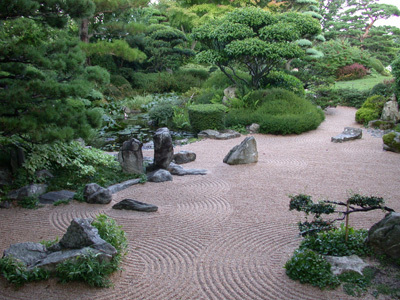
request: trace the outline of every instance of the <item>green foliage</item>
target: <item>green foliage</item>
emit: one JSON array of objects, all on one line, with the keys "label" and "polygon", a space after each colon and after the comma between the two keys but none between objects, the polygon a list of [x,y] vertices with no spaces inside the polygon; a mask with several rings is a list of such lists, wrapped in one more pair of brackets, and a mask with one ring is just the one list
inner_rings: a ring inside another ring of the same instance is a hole
[{"label": "green foliage", "polygon": [[28,270],[25,264],[11,256],[7,256],[0,259],[0,272],[5,278],[9,282],[17,286],[21,286],[27,282],[38,281],[44,280],[49,278],[49,272],[39,268],[35,268]]},{"label": "green foliage", "polygon": [[257,109],[231,109],[226,118],[226,126],[230,126],[241,125],[246,126],[255,123],[260,124],[260,133],[283,134],[299,134],[306,131],[316,129],[324,119],[324,113],[310,102],[303,98],[301,98],[290,92],[282,89],[263,90],[264,95],[262,103],[257,104]]},{"label": "green foliage", "polygon": [[327,231],[318,232],[316,235],[307,235],[301,243],[300,249],[310,249],[322,255],[339,256],[348,256],[353,255],[364,256],[371,255],[372,251],[365,242],[368,235],[368,230],[356,230],[352,228],[348,228],[348,241],[345,240],[346,234],[345,226],[343,224],[340,228]]},{"label": "green foliage", "polygon": [[396,59],[392,62],[391,67],[392,65],[392,73],[395,78],[395,88],[397,99],[400,99],[400,55],[398,55]]},{"label": "green foliage", "polygon": [[57,266],[56,272],[61,282],[80,281],[86,281],[90,286],[105,287],[112,286],[108,276],[109,275],[118,269],[123,256],[126,254],[128,243],[125,233],[121,228],[123,227],[116,224],[115,220],[103,214],[99,214],[92,223],[92,226],[96,227],[101,238],[116,248],[118,253],[111,262],[103,261],[98,258],[99,254],[89,251],[86,255],[65,261]]},{"label": "green foliage", "polygon": [[298,96],[302,97],[306,94],[305,93],[302,81],[291,75],[281,71],[271,71],[262,81],[262,86],[266,88],[271,88],[273,87],[285,89],[292,92]]},{"label": "green foliage", "polygon": [[396,149],[399,154],[400,152],[400,143],[396,141],[396,134],[393,132],[392,132],[385,134],[383,137],[383,143],[393,149]]},{"label": "green foliage", "polygon": [[374,270],[371,268],[365,268],[362,275],[356,272],[346,272],[338,275],[339,280],[343,283],[343,288],[346,294],[357,297],[360,297],[367,292],[368,289],[374,276]]},{"label": "green foliage", "polygon": [[[317,35],[320,31],[319,23],[311,17],[303,14],[287,13],[276,16],[267,11],[253,7],[244,7],[232,11],[220,19],[211,21],[193,30],[193,38],[200,41],[204,47],[203,51],[198,54],[198,61],[217,65],[234,85],[244,84],[255,89],[260,87],[261,79],[276,67],[288,60],[305,55],[304,50],[294,42],[302,37]],[[250,81],[236,73],[238,65],[243,65],[251,76]],[[229,74],[228,70],[233,71]]]},{"label": "green foliage", "polygon": [[227,109],[224,105],[220,104],[200,104],[194,105],[188,107],[189,118],[191,127],[193,131],[197,133],[203,130],[210,129],[217,129],[217,130],[225,128],[225,114]]},{"label": "green foliage", "polygon": [[294,254],[291,259],[287,261],[285,265],[286,273],[290,278],[294,280],[298,280],[302,283],[308,283],[314,286],[316,286],[322,289],[327,287],[332,289],[338,286],[340,283],[336,276],[331,273],[331,265],[325,260],[323,256],[309,249],[305,249],[303,250],[296,250]]},{"label": "green foliage", "polygon": [[172,104],[168,103],[162,103],[164,104],[160,104],[153,107],[149,110],[149,115],[150,119],[154,122],[155,126],[159,126],[164,127],[162,126],[167,126],[172,123],[171,122],[174,115],[174,108]]},{"label": "green foliage", "polygon": [[373,95],[366,100],[359,110],[357,110],[356,115],[355,117],[357,122],[361,124],[366,124],[370,121],[374,120],[379,119],[382,113],[383,107],[386,101],[387,101],[386,98],[380,95]]},{"label": "green foliage", "polygon": [[391,97],[395,91],[394,80],[388,80],[381,83],[376,84],[371,90],[370,93],[371,97],[373,95],[381,95],[387,98]]},{"label": "green foliage", "polygon": [[124,254],[126,251],[128,246],[128,242],[125,233],[122,229],[122,226],[118,225],[115,220],[111,218],[104,214],[99,214],[95,219],[92,224],[92,226],[97,227],[100,237],[110,244],[115,247],[120,254]]},{"label": "green foliage", "polygon": [[83,281],[88,283],[89,285],[99,287],[111,287],[111,281],[106,277],[114,271],[114,270],[108,262],[102,261],[98,258],[99,254],[89,251],[87,255],[82,256],[72,259],[67,260],[57,265],[56,272],[57,276],[62,283],[73,281]]},{"label": "green foliage", "polygon": [[39,200],[37,195],[35,195],[33,196],[25,197],[22,199],[18,201],[18,205],[24,208],[31,209],[35,209],[39,208]]}]

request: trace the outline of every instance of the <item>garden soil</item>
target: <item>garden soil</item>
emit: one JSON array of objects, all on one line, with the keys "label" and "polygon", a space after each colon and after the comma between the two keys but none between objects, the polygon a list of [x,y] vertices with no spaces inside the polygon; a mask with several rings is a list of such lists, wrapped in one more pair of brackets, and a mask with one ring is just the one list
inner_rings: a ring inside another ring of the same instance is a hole
[{"label": "garden soil", "polygon": [[[125,299],[161,300],[242,299],[291,300],[356,299],[345,294],[340,288],[335,290],[323,290],[291,280],[285,273],[284,265],[302,240],[298,235],[297,222],[305,220],[302,213],[289,211],[289,195],[302,193],[311,195],[315,201],[323,199],[335,201],[345,201],[353,192],[384,197],[388,206],[400,212],[400,154],[383,151],[382,138],[372,137],[364,128],[362,139],[341,143],[331,143],[331,137],[339,134],[347,127],[360,127],[354,120],[356,110],[352,108],[338,107],[329,109],[325,120],[317,130],[299,135],[279,136],[254,134],[257,144],[259,160],[253,164],[232,166],[223,163],[223,159],[230,149],[241,142],[245,136],[229,140],[204,140],[175,148],[175,152],[182,150],[191,150],[197,154],[197,160],[183,166],[187,168],[203,168],[208,170],[208,174],[203,176],[174,176],[173,181],[161,183],[147,183],[133,186],[114,195],[111,203],[107,205],[96,205],[74,202],[68,205],[53,206],[49,205],[35,210],[16,208],[0,210],[0,252],[14,243],[47,240],[62,236],[73,218],[85,218],[105,214],[115,219],[124,229],[129,240],[129,251],[122,264],[123,270],[115,273],[111,278],[114,286],[110,288],[93,288],[83,283],[59,284],[56,279],[35,283],[30,283],[16,290],[1,277],[0,282],[0,299],[65,300],[82,299]],[[154,213],[113,210],[112,205],[126,198],[157,205],[160,209]],[[351,215],[350,225],[356,228],[368,228],[385,216],[382,210]],[[152,151],[145,151],[144,156],[152,156]],[[367,295],[361,299],[376,299]]]}]

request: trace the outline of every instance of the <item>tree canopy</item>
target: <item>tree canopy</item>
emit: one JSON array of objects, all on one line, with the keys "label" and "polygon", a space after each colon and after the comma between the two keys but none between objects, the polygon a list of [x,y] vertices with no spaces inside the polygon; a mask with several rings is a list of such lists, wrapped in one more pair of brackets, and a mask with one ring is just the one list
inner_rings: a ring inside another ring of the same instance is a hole
[{"label": "tree canopy", "polygon": [[[193,30],[193,36],[203,44],[204,48],[197,56],[200,61],[217,65],[230,79],[234,83],[244,83],[255,88],[260,88],[262,78],[275,68],[282,64],[287,60],[305,55],[304,51],[295,41],[304,38],[310,38],[320,33],[320,23],[312,17],[303,14],[290,12],[277,15],[261,9],[252,7],[238,8],[227,14],[223,18],[211,21]],[[251,82],[242,77],[235,71],[238,64],[244,66],[252,77]]]}]

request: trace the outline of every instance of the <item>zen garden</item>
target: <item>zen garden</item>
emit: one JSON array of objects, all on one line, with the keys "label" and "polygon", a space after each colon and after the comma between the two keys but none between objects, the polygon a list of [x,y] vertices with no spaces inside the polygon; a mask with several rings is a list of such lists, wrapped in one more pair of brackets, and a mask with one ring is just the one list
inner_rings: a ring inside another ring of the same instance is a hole
[{"label": "zen garden", "polygon": [[1,0],[0,6],[0,221],[2,232],[0,239],[0,299],[317,299],[400,299],[400,212],[399,174],[400,168],[400,27],[383,25],[385,20],[395,20],[400,25],[400,7],[381,0],[162,0],[155,2],[144,0]]}]

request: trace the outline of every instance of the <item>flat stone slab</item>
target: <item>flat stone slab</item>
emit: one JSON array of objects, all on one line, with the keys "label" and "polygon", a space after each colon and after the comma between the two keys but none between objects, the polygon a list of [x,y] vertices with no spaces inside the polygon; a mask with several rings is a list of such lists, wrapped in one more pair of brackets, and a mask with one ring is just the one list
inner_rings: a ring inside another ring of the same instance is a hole
[{"label": "flat stone slab", "polygon": [[233,130],[218,131],[209,129],[207,130],[201,131],[198,135],[199,138],[207,138],[220,140],[224,140],[236,138],[241,136],[241,134]]},{"label": "flat stone slab", "polygon": [[58,201],[65,200],[70,200],[74,198],[75,192],[73,192],[66,190],[62,190],[60,191],[55,191],[49,192],[40,196],[39,198],[39,202],[43,204],[52,204]]},{"label": "flat stone slab", "polygon": [[363,138],[362,137],[362,129],[359,128],[345,127],[344,131],[340,134],[336,136],[331,138],[331,142],[337,143],[341,143],[347,141],[359,139]]},{"label": "flat stone slab", "polygon": [[141,182],[141,179],[137,178],[139,179],[133,179],[129,180],[116,184],[109,186],[108,189],[112,194],[116,193],[129,187],[133,185],[137,184]]},{"label": "flat stone slab", "polygon": [[127,210],[131,210],[147,212],[156,212],[158,209],[158,207],[154,205],[145,203],[132,199],[125,199],[112,206],[113,209]]},{"label": "flat stone slab", "polygon": [[185,169],[181,166],[174,163],[171,163],[168,168],[168,171],[173,175],[183,176],[188,175],[205,175],[207,174],[207,170],[205,169]]}]

